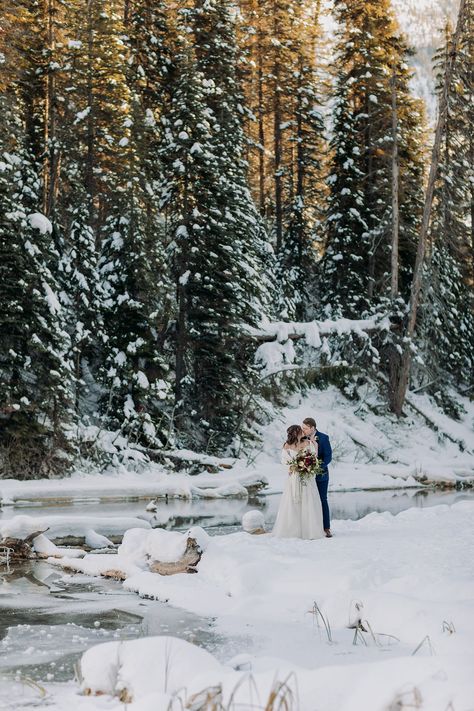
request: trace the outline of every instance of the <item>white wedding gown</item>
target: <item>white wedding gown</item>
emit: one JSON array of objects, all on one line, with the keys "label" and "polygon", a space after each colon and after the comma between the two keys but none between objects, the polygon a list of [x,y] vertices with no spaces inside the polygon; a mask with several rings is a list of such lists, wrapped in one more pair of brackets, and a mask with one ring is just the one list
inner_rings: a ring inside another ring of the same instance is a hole
[{"label": "white wedding gown", "polygon": [[[314,477],[302,484],[298,476],[290,473],[288,468],[288,476],[285,484],[272,535],[277,537],[284,538],[316,539],[324,537],[322,509],[318,491]],[[287,465],[294,456],[295,450],[282,449],[281,463]],[[311,450],[316,451],[313,444]]]}]

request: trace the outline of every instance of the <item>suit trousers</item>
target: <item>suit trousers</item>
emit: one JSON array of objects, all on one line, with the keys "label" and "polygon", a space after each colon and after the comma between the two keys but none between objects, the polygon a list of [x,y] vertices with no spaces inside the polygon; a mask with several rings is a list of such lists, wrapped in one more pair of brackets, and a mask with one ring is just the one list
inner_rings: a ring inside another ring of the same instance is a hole
[{"label": "suit trousers", "polygon": [[329,476],[327,475],[323,477],[316,477],[316,482],[320,497],[321,501],[323,517],[323,525],[324,529],[330,529],[330,514],[327,497],[328,488],[329,480]]}]

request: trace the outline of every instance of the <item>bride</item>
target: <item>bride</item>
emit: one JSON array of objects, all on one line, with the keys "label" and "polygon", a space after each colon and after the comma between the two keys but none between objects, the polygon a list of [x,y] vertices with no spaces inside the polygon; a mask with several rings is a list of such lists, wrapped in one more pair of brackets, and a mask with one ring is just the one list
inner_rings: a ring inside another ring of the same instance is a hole
[{"label": "bride", "polygon": [[[288,468],[288,474],[273,531],[273,536],[288,538],[315,539],[324,537],[322,510],[321,503],[314,477],[303,483],[299,476],[292,473]],[[287,431],[287,440],[283,446],[281,460],[283,464],[288,465],[295,455],[302,449],[307,449],[317,454],[317,445],[308,442],[304,437],[302,429],[299,425],[291,425]]]}]

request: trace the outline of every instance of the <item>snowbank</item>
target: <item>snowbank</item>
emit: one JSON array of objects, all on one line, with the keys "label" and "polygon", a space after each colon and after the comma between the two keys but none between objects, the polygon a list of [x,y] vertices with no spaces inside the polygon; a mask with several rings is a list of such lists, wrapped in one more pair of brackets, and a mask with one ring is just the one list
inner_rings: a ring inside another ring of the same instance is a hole
[{"label": "snowbank", "polygon": [[60,481],[47,479],[41,480],[20,481],[12,479],[0,479],[0,506],[17,506],[26,505],[31,502],[58,503],[105,500],[113,501],[141,499],[153,499],[174,498],[190,500],[194,498],[247,498],[250,492],[264,490],[268,483],[265,475],[257,470],[250,471],[242,459],[235,471],[227,471],[210,474],[206,472],[193,476],[176,472],[170,473],[160,466],[150,464],[144,473],[139,473],[119,471],[107,474],[86,475],[76,472],[70,477]]},{"label": "snowbank", "polygon": [[[96,475],[75,472],[70,478],[59,481],[43,480],[20,482],[12,479],[0,480],[0,506],[19,505],[29,502],[63,502],[72,501],[179,498],[189,500],[196,498],[238,498],[258,492],[264,495],[282,491],[287,470],[279,464],[280,450],[290,424],[301,422],[307,416],[314,416],[320,430],[329,434],[333,448],[333,461],[330,467],[330,491],[343,491],[360,489],[400,489],[433,484],[439,486],[474,486],[474,404],[466,398],[458,398],[466,411],[459,421],[454,421],[439,411],[427,396],[410,395],[418,410],[413,412],[407,406],[407,416],[399,419],[389,413],[375,390],[363,385],[350,401],[333,386],[321,391],[311,390],[306,396],[292,396],[287,407],[277,412],[269,424],[260,428],[262,444],[259,452],[244,452],[239,460],[219,460],[223,465],[232,462],[233,467],[211,474],[205,471],[193,476],[180,472],[168,472],[163,466],[150,463],[141,464],[140,473],[118,468]],[[425,412],[438,431],[429,426],[420,412]],[[208,458],[200,456],[203,469]],[[185,452],[188,460],[192,453]],[[217,458],[210,458],[214,465]]]},{"label": "snowbank", "polygon": [[[382,660],[368,664],[335,665],[310,668],[287,664],[281,660],[263,660],[259,667],[248,672],[234,670],[231,665],[222,665],[208,652],[180,639],[164,636],[97,645],[86,652],[81,659],[82,691],[87,694],[107,694],[107,709],[123,708],[119,701],[126,703],[130,711],[168,710],[173,711],[185,708],[283,708],[296,711],[381,711],[389,709],[420,708],[430,711],[444,711],[451,702],[453,708],[467,708],[473,688],[467,665],[458,666],[454,660],[444,659],[440,662],[433,657]],[[93,708],[94,698],[82,708]],[[212,700],[219,702],[219,706],[211,705]],[[472,654],[467,661],[474,660]]]},{"label": "snowbank", "polygon": [[[225,708],[234,693],[233,704],[263,706],[279,683],[294,700],[287,708],[305,711],[377,711],[414,706],[429,711],[470,708],[474,694],[472,638],[474,634],[474,560],[470,553],[474,545],[474,502],[462,502],[455,505],[407,510],[397,515],[373,513],[360,520],[335,522],[335,538],[312,541],[273,539],[270,535],[252,536],[242,533],[206,539],[206,548],[196,574],[162,577],[139,569],[124,582],[124,588],[215,619],[215,632],[232,640],[233,655],[223,665],[207,653],[179,640],[162,637],[95,647],[82,657],[83,689],[109,694],[107,709],[120,709],[118,698],[130,702],[130,711],[144,711],[153,708],[181,708],[205,688],[218,687]],[[141,565],[139,558],[149,532],[136,530],[126,546],[129,559]],[[182,549],[177,533],[160,532],[160,550]]]}]

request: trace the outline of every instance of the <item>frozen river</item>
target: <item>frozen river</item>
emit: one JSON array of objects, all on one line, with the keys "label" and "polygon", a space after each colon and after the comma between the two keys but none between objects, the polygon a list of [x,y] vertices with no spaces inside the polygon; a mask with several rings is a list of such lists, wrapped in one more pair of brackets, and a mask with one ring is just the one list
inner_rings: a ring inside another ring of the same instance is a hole
[{"label": "frozen river", "polygon": [[[68,576],[44,562],[31,562],[7,568],[0,563],[0,678],[27,678],[35,681],[72,679],[75,672],[75,664],[82,651],[96,643],[114,639],[127,639],[155,634],[171,634],[200,644],[222,659],[245,647],[245,637],[221,639],[213,630],[212,621],[198,617],[155,601],[141,599],[124,591],[120,583],[80,575]],[[236,500],[187,501],[171,500],[160,504],[154,523],[170,529],[185,529],[191,525],[201,525],[212,535],[239,530],[242,514],[252,508],[258,508],[264,513],[267,528],[271,528],[281,496],[273,495],[248,501]],[[473,492],[416,490],[360,491],[332,493],[329,499],[334,519],[358,519],[374,511],[388,511],[394,514],[409,508],[449,504],[474,497]],[[72,505],[7,507],[0,510],[0,522],[20,513],[39,517],[51,514],[68,514],[75,513],[110,516],[151,516],[145,512],[146,502],[103,503],[82,501]],[[3,707],[0,690],[0,708],[16,708],[3,699]]]}]

